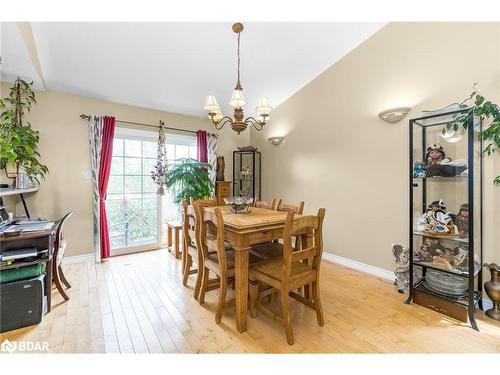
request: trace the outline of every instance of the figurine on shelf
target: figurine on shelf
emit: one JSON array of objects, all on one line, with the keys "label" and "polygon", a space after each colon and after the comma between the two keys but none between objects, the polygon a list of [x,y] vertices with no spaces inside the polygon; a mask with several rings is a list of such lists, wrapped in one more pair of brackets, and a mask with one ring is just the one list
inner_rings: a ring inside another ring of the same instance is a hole
[{"label": "figurine on shelf", "polygon": [[447,212],[443,200],[434,201],[429,205],[427,210],[417,221],[417,232],[428,233],[434,235],[458,235],[458,230],[456,226],[453,222],[452,218],[449,212]]},{"label": "figurine on shelf", "polygon": [[416,259],[422,262],[426,262],[428,263],[432,262],[434,257],[440,257],[445,251],[444,247],[440,244],[438,239],[426,238],[420,248],[415,254]]},{"label": "figurine on shelf", "polygon": [[447,244],[447,240],[443,240],[431,238],[426,238],[420,248],[420,249],[415,252],[415,259],[421,262],[432,263],[433,266],[450,271],[455,269],[466,273],[468,269],[468,247],[461,245],[453,248],[449,248],[443,245],[442,240]]},{"label": "figurine on shelf", "polygon": [[249,167],[247,166],[240,172],[241,176],[241,178],[245,179],[250,178],[253,176],[253,173]]},{"label": "figurine on shelf", "polygon": [[451,161],[450,159],[446,157],[443,147],[439,144],[430,144],[428,145],[427,146],[427,150],[426,157],[427,167],[434,165],[440,165],[442,161]]},{"label": "figurine on shelf", "polygon": [[439,256],[434,256],[432,262],[434,266],[448,270],[458,270],[462,272],[468,272],[468,252],[467,248],[459,247],[453,249],[449,249],[445,248],[443,254]]},{"label": "figurine on shelf", "polygon": [[468,269],[468,248],[466,247],[459,246],[454,249],[454,253],[453,257],[450,262],[452,266],[456,268],[466,272]]},{"label": "figurine on shelf", "polygon": [[415,174],[413,174],[415,178],[422,178],[426,177],[425,164],[426,163],[418,162],[416,164],[415,162],[414,173]]},{"label": "figurine on shelf", "polygon": [[426,170],[425,168],[426,177],[434,177],[438,176],[449,177],[457,176],[464,172],[467,168],[466,162],[463,160],[457,160],[452,162],[450,158],[446,157],[443,147],[439,144],[430,144],[427,146],[427,150],[425,158],[426,164]]},{"label": "figurine on shelf", "polygon": [[460,208],[459,213],[456,215],[455,220],[458,230],[460,237],[467,238],[469,234],[469,211],[468,204],[462,204]]},{"label": "figurine on shelf", "polygon": [[439,268],[450,271],[453,270],[453,267],[448,260],[442,257],[434,256],[432,262],[433,266]]}]

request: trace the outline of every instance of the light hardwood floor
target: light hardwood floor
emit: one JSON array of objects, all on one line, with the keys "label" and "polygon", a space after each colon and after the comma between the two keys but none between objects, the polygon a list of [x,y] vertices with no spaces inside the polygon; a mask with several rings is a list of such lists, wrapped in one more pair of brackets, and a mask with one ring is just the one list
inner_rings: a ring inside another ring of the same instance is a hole
[{"label": "light hardwood floor", "polygon": [[287,353],[391,353],[500,352],[500,324],[485,317],[483,313],[478,313],[480,332],[474,331],[466,325],[419,306],[403,304],[404,296],[396,292],[390,282],[336,264],[322,262],[321,288],[325,321],[324,327],[317,327],[315,313],[292,299],[291,304],[295,343],[292,347],[288,345],[282,328],[261,314],[255,319],[249,318],[248,331],[241,335],[235,328],[234,307],[226,309],[221,325],[214,324],[217,291],[209,292],[204,306],[200,306],[192,297],[193,276],[188,283],[189,287],[183,287],[181,280],[181,262],[164,249],[155,251],[113,258],[101,264],[79,263],[64,266],[66,274],[74,288],[69,289],[70,301],[65,304],[57,291],[53,290],[53,309],[39,325],[1,334],[0,339],[49,341],[50,352],[87,353],[121,352],[126,353]]}]

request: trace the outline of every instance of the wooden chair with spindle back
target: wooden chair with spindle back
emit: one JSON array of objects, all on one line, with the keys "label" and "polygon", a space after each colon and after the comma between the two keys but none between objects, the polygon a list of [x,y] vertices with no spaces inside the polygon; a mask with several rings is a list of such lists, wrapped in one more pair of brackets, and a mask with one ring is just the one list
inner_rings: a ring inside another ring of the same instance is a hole
[{"label": "wooden chair with spindle back", "polygon": [[277,205],[276,204],[276,199],[273,198],[271,201],[257,200],[255,200],[254,205],[254,207],[263,208],[272,210],[276,210]]},{"label": "wooden chair with spindle back", "polygon": [[[225,233],[223,216],[219,208],[212,210],[207,210],[201,205],[196,205],[199,224],[200,222],[199,241],[202,254],[204,258],[203,262],[204,266],[202,273],[202,279],[199,300],[200,304],[204,303],[206,293],[211,290],[220,289],[216,311],[215,320],[218,325],[221,321],[225,307],[232,305],[236,301],[233,299],[226,303],[226,297],[228,282],[234,278],[235,270],[235,259],[234,250],[229,247],[225,240]],[[252,263],[263,260],[250,254],[249,262]],[[210,280],[210,272],[217,276]]]},{"label": "wooden chair with spindle back", "polygon": [[[303,216],[294,220],[294,212],[289,212],[286,219],[284,235],[283,257],[270,259],[250,265],[250,305],[252,317],[256,317],[256,308],[260,309],[274,320],[280,322],[285,328],[288,343],[292,345],[294,341],[289,309],[289,297],[294,298],[308,307],[315,310],[319,326],[324,326],[324,321],[319,286],[320,267],[323,248],[322,227],[326,209],[321,208],[316,215]],[[280,291],[281,305],[281,314],[276,313],[260,301],[261,297],[272,293],[275,289]],[[292,246],[292,238],[294,233],[305,233],[304,249],[293,251]],[[302,287],[312,283],[312,298],[307,298],[293,291]],[[259,292],[259,286],[262,283],[269,285],[270,289]],[[312,257],[312,263],[301,262]],[[308,239],[312,238],[312,242]]]},{"label": "wooden chair with spindle back", "polygon": [[64,255],[67,245],[64,239],[63,230],[64,225],[67,219],[72,216],[73,212],[67,212],[61,219],[56,222],[56,230],[54,244],[54,248],[52,264],[52,270],[53,280],[59,292],[66,301],[70,299],[63,287],[62,282],[68,290],[71,286],[64,274],[62,267],[62,263]]},{"label": "wooden chair with spindle back", "polygon": [[[209,206],[216,206],[216,200],[193,200],[191,197],[189,206],[185,200],[182,201],[183,213],[183,225],[182,229],[183,233],[184,248],[182,254],[183,276],[183,285],[187,285],[189,276],[193,274],[197,274],[193,295],[195,299],[198,299],[201,285],[201,271],[203,268],[203,257],[201,257],[197,239],[198,235],[196,212],[196,205]],[[193,268],[193,263],[197,263],[197,268]]]}]

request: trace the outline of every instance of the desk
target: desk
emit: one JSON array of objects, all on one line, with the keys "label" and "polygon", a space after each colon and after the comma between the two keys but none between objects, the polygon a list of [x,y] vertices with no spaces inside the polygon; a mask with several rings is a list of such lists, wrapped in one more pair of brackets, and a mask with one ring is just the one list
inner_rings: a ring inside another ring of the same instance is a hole
[{"label": "desk", "polygon": [[2,197],[9,196],[19,195],[23,204],[24,209],[27,217],[30,218],[30,215],[24,198],[24,194],[31,193],[38,191],[38,186],[35,187],[23,189],[9,188],[0,188],[0,205],[2,205]]},{"label": "desk", "polygon": [[[250,212],[233,214],[227,206],[221,206],[220,208],[224,221],[225,233],[226,241],[232,244],[235,254],[235,283],[236,305],[236,325],[239,332],[245,332],[247,328],[248,292],[249,260],[249,251],[251,245],[267,242],[282,238],[287,212],[274,211],[262,208],[252,207]],[[206,207],[205,210],[213,212],[214,207]],[[295,215],[296,218],[302,215]]]},{"label": "desk", "polygon": [[40,250],[48,249],[47,256],[32,262],[22,262],[16,263],[6,266],[0,266],[0,270],[4,270],[29,266],[41,263],[46,263],[45,278],[45,290],[47,297],[47,313],[51,311],[51,297],[52,275],[52,263],[53,247],[55,231],[55,223],[53,223],[51,228],[47,230],[35,232],[25,233],[15,236],[5,236],[4,234],[0,234],[0,251],[32,247],[36,248]]}]

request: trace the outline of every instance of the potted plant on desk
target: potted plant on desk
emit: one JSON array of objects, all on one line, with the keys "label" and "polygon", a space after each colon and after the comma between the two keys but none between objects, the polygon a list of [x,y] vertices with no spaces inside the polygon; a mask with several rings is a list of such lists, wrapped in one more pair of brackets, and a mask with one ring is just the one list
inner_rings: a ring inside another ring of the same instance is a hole
[{"label": "potted plant on desk", "polygon": [[[0,100],[0,169],[3,169],[7,177],[14,179],[13,187],[20,187],[26,180],[20,178],[24,173],[30,179],[39,182],[39,178],[45,176],[48,171],[48,167],[39,161],[40,155],[38,151],[39,136],[39,132],[33,129],[30,123],[24,119],[25,112],[30,112],[32,104],[36,103],[35,94],[31,86],[32,84],[25,81],[18,77],[10,89],[9,96]],[[8,167],[14,167],[16,172],[10,173],[8,172]]]}]

